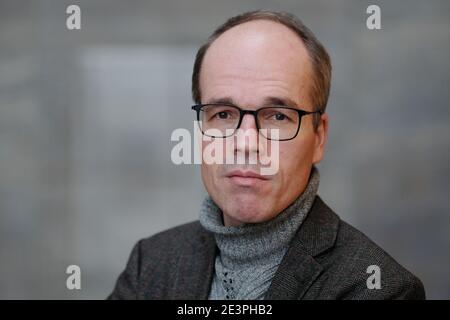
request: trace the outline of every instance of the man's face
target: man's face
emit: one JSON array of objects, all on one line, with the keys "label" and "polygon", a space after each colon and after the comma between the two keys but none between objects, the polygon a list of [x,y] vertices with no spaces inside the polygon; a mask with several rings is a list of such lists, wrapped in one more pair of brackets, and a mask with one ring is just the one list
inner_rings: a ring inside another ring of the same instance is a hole
[{"label": "man's face", "polygon": [[[308,93],[312,82],[312,69],[308,54],[301,40],[293,31],[282,25],[271,21],[257,20],[238,25],[227,31],[214,41],[205,55],[200,74],[200,85],[202,96],[202,103],[211,103],[223,100],[230,102],[244,109],[256,110],[264,106],[271,106],[270,101],[275,99],[286,102],[288,107],[293,103],[300,109],[307,111],[315,111]],[[253,177],[244,177],[248,172],[259,173],[260,165],[222,164],[208,164],[203,161],[201,168],[202,178],[207,191],[222,211],[225,225],[239,225],[243,223],[258,223],[272,219],[293,202],[304,190],[307,185],[312,165],[322,160],[327,134],[328,117],[325,113],[321,118],[321,124],[316,133],[313,126],[313,115],[303,116],[298,134],[293,140],[276,142],[279,148],[279,166],[277,172],[262,179]],[[246,140],[236,143],[236,136],[224,138],[225,151],[248,158],[252,153],[257,155],[269,151],[273,141],[269,141],[266,148],[256,148]],[[244,130],[256,130],[254,115],[246,114],[243,119],[240,128]],[[202,141],[202,148],[206,147],[212,141]],[[259,135],[257,139],[266,139]]]}]

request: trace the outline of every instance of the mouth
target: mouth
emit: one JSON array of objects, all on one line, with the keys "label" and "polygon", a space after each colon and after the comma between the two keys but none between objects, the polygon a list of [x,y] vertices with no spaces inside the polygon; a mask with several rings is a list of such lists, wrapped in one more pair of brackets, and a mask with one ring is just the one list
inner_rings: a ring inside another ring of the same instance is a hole
[{"label": "mouth", "polygon": [[252,186],[256,186],[259,184],[269,181],[268,177],[255,173],[257,172],[250,171],[234,170],[227,174],[226,177],[234,184],[240,186],[246,186],[250,187]]}]

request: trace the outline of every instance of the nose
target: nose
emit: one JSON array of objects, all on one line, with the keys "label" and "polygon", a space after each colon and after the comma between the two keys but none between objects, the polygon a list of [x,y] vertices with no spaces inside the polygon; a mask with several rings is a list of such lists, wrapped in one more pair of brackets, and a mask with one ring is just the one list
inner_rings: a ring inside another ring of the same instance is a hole
[{"label": "nose", "polygon": [[259,139],[258,134],[255,117],[251,114],[245,114],[242,119],[241,124],[235,136],[236,141],[235,146],[235,153],[240,161],[245,161],[248,165],[248,163],[252,164],[255,160],[259,151],[257,146],[259,145],[258,140]]},{"label": "nose", "polygon": [[257,130],[256,121],[255,116],[252,114],[245,114],[242,119],[242,121],[240,127],[241,129],[246,130],[250,129]]}]

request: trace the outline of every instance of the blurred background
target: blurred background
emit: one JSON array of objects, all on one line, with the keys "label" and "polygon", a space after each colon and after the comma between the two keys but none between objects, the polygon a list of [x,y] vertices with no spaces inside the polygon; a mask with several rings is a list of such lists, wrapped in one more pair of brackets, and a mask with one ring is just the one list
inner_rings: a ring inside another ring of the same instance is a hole
[{"label": "blurred background", "polygon": [[[132,247],[141,238],[197,218],[201,201],[205,193],[200,178],[198,165],[174,165],[170,160],[172,130],[183,127],[193,132],[193,113],[190,109],[190,77],[196,50],[212,31],[229,17],[248,10],[269,9],[288,11],[300,17],[326,47],[332,57],[334,73],[328,109],[330,117],[330,135],[326,158],[320,165],[321,179],[319,193],[340,216],[364,232],[423,281],[429,298],[450,299],[450,92],[450,1],[328,1],[272,0],[222,1],[200,0],[122,1],[0,0],[0,299],[103,299],[111,292],[119,274],[124,268]],[[72,263],[81,267],[81,290],[67,290],[65,269]],[[72,3],[81,7],[81,30],[67,30],[66,9]],[[372,3],[381,7],[381,30],[368,30],[366,9]]]}]

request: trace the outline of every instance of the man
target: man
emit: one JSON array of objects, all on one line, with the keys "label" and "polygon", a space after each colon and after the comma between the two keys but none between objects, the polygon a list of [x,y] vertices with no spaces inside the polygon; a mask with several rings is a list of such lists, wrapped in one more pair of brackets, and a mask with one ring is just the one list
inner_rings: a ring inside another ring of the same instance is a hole
[{"label": "man", "polygon": [[[256,11],[236,16],[218,28],[199,50],[196,58],[192,80],[194,107],[203,137],[202,150],[212,143],[224,142],[227,155],[248,159],[253,155],[267,154],[277,149],[279,162],[276,172],[270,175],[261,175],[261,163],[250,164],[246,162],[220,163],[201,163],[202,178],[208,194],[201,207],[200,221],[180,226],[139,241],[133,250],[125,270],[120,276],[109,299],[425,299],[425,293],[421,282],[363,234],[340,219],[317,194],[319,174],[315,165],[323,159],[328,130],[328,116],[325,112],[331,80],[331,64],[328,54],[312,33],[295,17],[287,13]],[[257,140],[269,140],[268,146],[248,142],[245,136],[238,136],[238,130],[257,132]],[[262,129],[278,129],[273,135]]]}]

